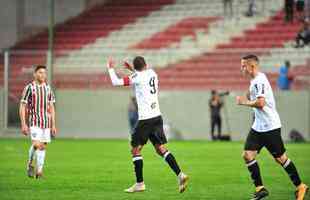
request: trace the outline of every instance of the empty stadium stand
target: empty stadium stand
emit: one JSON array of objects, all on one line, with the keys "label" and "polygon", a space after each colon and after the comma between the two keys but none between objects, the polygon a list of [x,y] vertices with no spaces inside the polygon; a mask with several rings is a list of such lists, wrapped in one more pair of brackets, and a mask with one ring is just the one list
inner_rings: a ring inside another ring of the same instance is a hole
[{"label": "empty stadium stand", "polygon": [[[114,1],[109,1],[103,5],[99,5],[82,13],[78,16],[56,26],[55,33],[54,48],[56,52],[55,56],[65,56],[67,52],[80,48],[90,43],[92,43],[98,38],[104,38],[112,32],[121,28],[127,24],[134,23],[137,19],[142,18],[152,12],[161,8],[162,6],[170,4],[174,2],[173,0],[138,0],[134,1],[120,0],[112,0]],[[43,32],[19,42],[11,48],[10,63],[10,80],[9,78],[10,91],[13,96],[18,96],[21,92],[22,87],[31,75],[24,75],[30,67],[35,64],[46,64],[46,51],[48,47],[48,31]],[[75,88],[79,86],[75,81],[74,78],[71,81],[66,87],[76,85]],[[3,78],[3,64],[0,67],[1,74]],[[59,80],[62,80],[61,75]],[[74,77],[72,74],[70,77]]]},{"label": "empty stadium stand", "polygon": [[[280,11],[265,22],[259,23],[253,29],[245,30],[243,36],[233,37],[227,44],[219,44],[214,51],[206,53],[188,60],[168,66],[167,68],[160,71],[161,75],[166,78],[162,79],[162,84],[166,87],[185,88],[183,87],[196,88],[201,88],[226,89],[237,90],[244,89],[247,81],[241,75],[238,69],[240,65],[240,58],[248,52],[257,54],[259,56],[269,56],[271,48],[284,48],[285,43],[294,39],[296,34],[300,28],[300,24],[298,23],[285,25],[283,22],[283,12]],[[275,87],[275,81],[277,77],[277,73],[267,73]]]},{"label": "empty stadium stand", "polygon": [[159,32],[155,34],[151,37],[140,42],[132,47],[132,48],[143,49],[158,49],[168,47],[173,43],[177,43],[181,41],[183,37],[188,36],[196,37],[196,32],[194,32],[198,29],[204,29],[207,33],[209,25],[209,24],[218,20],[219,20],[219,17],[193,17],[191,18],[187,18],[177,23],[172,25],[165,30],[161,32]]}]

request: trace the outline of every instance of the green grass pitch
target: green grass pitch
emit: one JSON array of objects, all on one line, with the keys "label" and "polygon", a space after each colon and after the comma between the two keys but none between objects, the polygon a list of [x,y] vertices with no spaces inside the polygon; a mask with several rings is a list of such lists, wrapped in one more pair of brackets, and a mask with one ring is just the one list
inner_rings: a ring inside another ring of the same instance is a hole
[{"label": "green grass pitch", "polygon": [[[184,194],[177,193],[177,185],[176,178],[164,161],[154,153],[151,144],[146,145],[143,151],[144,163],[144,177],[147,188],[147,192],[134,194],[126,194],[122,190],[134,183],[134,176],[128,142],[123,140],[89,140],[57,139],[50,144],[47,151],[44,179],[40,180],[30,179],[25,175],[25,166],[30,142],[26,139],[0,139],[0,200],[52,200],[131,200],[180,200],[185,199],[192,200],[197,199],[220,200],[239,200],[248,199],[253,191],[253,187],[247,170],[241,158],[243,143],[233,142],[220,142],[188,141],[184,142],[172,141],[168,144],[169,149],[176,157],[181,167],[191,177],[188,189]],[[269,200],[289,200],[294,199],[294,188],[283,169],[272,160],[274,159],[264,149],[258,157],[264,182],[270,192]],[[287,144],[288,154],[295,163],[304,182],[310,184],[310,143],[305,144]]]}]

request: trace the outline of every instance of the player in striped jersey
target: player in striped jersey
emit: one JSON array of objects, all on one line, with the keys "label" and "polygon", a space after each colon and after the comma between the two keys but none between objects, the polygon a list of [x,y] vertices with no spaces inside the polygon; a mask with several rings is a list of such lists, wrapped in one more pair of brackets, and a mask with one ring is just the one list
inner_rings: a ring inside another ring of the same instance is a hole
[{"label": "player in striped jersey", "polygon": [[56,133],[55,114],[55,107],[54,109],[55,98],[52,90],[50,86],[46,83],[47,71],[45,66],[40,65],[35,68],[34,73],[34,80],[30,83],[24,88],[20,104],[19,114],[20,114],[22,134],[26,135],[30,134],[32,142],[32,144],[29,150],[29,157],[27,165],[27,173],[29,177],[34,177],[34,168],[32,162],[36,155],[36,178],[40,178],[43,173],[43,168],[45,157],[45,152],[46,146],[51,140],[51,133],[54,137]]}]

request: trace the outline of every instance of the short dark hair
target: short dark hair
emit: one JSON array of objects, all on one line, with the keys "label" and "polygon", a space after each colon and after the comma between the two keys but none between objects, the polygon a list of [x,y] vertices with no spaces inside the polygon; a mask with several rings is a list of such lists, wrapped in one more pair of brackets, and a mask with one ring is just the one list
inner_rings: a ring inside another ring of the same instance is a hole
[{"label": "short dark hair", "polygon": [[253,60],[257,62],[258,63],[259,62],[259,58],[255,55],[254,54],[251,54],[247,55],[241,58],[244,60]]},{"label": "short dark hair", "polygon": [[38,65],[36,66],[35,67],[34,72],[36,72],[41,69],[45,69],[46,71],[47,67],[44,65]]},{"label": "short dark hair", "polygon": [[141,71],[146,65],[145,59],[141,56],[136,56],[138,57],[135,57],[133,61],[134,69],[138,71]]}]

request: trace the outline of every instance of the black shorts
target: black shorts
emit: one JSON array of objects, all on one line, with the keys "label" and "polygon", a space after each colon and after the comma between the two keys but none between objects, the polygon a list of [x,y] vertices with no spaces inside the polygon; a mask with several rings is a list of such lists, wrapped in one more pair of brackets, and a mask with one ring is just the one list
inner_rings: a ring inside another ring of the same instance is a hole
[{"label": "black shorts", "polygon": [[166,144],[167,142],[166,136],[165,136],[163,128],[163,120],[161,116],[145,120],[139,120],[135,127],[132,135],[131,136],[131,144],[134,148],[140,145],[144,145],[147,143],[148,139],[152,142],[153,145],[160,144]]},{"label": "black shorts", "polygon": [[269,152],[271,153],[274,158],[278,158],[284,154],[286,150],[281,136],[281,128],[277,129],[275,129],[270,131],[264,132],[258,132],[252,129],[250,131],[247,137],[246,142],[244,148],[244,150],[256,151],[260,152],[260,150],[264,147],[266,147]]}]

